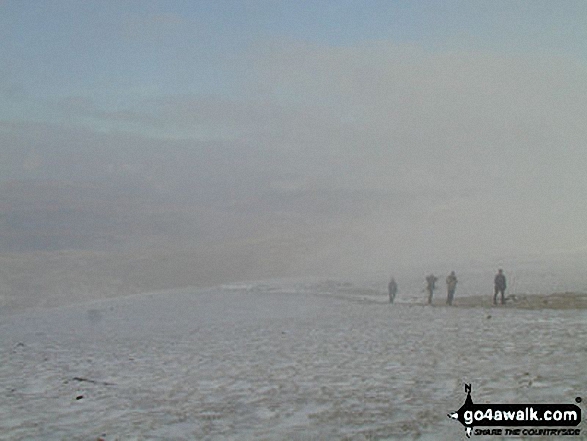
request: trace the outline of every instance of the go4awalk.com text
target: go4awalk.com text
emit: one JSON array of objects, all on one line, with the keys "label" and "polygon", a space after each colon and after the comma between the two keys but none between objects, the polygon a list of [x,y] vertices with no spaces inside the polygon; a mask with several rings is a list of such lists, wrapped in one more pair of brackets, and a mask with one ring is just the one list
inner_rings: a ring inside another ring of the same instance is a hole
[{"label": "go4awalk.com text", "polygon": [[[465,426],[467,437],[473,435],[526,436],[579,436],[582,430],[577,427],[581,421],[581,409],[574,404],[474,404],[471,395],[471,385],[464,385],[467,396],[465,402],[458,411],[448,414],[450,418],[457,420]],[[574,400],[579,404],[582,398],[578,397]],[[483,428],[479,427],[501,427],[499,428]]]}]

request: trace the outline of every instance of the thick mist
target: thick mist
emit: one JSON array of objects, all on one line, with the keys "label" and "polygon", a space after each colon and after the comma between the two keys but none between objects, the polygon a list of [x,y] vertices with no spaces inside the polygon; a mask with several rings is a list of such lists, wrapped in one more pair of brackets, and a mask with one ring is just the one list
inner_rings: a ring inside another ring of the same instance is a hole
[{"label": "thick mist", "polygon": [[[574,262],[587,254],[586,204],[587,191],[584,110],[587,106],[587,68],[577,57],[545,51],[497,51],[479,47],[439,46],[372,39],[343,45],[307,41],[281,36],[257,38],[212,62],[205,68],[218,74],[218,85],[202,91],[186,80],[186,69],[196,67],[188,49],[180,54],[177,38],[193,38],[187,20],[173,14],[146,16],[129,20],[106,41],[118,38],[121,50],[137,49],[136,58],[171,46],[179,64],[165,64],[166,71],[178,71],[177,81],[164,84],[137,74],[136,83],[103,80],[67,86],[52,73],[46,90],[32,85],[31,76],[41,78],[37,70],[19,79],[19,63],[0,76],[0,96],[5,108],[0,114],[0,253],[6,273],[2,280],[6,299],[24,290],[32,296],[42,296],[43,287],[56,292],[80,291],[81,284],[91,298],[93,292],[120,293],[272,277],[413,274],[464,268],[514,266],[529,261]],[[120,69],[131,71],[142,63],[132,58],[120,60]],[[89,67],[76,50],[72,56],[77,66]],[[83,34],[84,41],[100,41],[97,36]],[[99,280],[110,280],[107,287],[93,286]],[[97,73],[107,71],[97,57]]]}]

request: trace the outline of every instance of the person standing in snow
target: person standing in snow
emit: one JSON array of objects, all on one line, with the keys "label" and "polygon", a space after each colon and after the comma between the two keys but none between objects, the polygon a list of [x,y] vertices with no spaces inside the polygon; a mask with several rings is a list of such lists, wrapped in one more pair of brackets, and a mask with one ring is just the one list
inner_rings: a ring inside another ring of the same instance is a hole
[{"label": "person standing in snow", "polygon": [[430,274],[427,278],[426,276],[426,281],[427,285],[426,290],[428,293],[428,304],[432,304],[432,300],[433,294],[435,288],[435,284],[438,279],[432,274]]},{"label": "person standing in snow", "polygon": [[452,271],[446,279],[447,289],[447,303],[448,305],[452,305],[452,304],[457,283],[458,282],[456,276],[455,271]]},{"label": "person standing in snow", "polygon": [[498,293],[501,293],[501,305],[505,304],[506,277],[505,276],[502,269],[499,269],[494,279],[494,302],[493,300],[494,305],[497,305],[497,299]]},{"label": "person standing in snow", "polygon": [[391,302],[389,303],[393,303],[397,293],[398,289],[398,287],[396,282],[393,277],[392,277],[388,285],[389,301]]}]

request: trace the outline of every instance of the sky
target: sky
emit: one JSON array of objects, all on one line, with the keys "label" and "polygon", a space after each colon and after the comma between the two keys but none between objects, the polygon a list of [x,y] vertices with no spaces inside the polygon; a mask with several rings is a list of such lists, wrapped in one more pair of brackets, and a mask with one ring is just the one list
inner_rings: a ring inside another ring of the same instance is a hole
[{"label": "sky", "polygon": [[[366,264],[385,268],[389,262],[489,258],[587,252],[587,123],[587,3],[583,1],[272,1],[154,1],[0,0],[0,179],[110,179],[112,173],[140,174],[178,191],[194,185],[214,197],[218,187],[234,186],[242,200],[257,201],[258,214],[275,209],[273,199],[303,201],[288,210],[314,216],[308,201],[327,206],[326,215],[315,219],[350,232],[331,244],[327,257],[355,255]],[[197,181],[185,169],[216,173],[216,180]]]}]

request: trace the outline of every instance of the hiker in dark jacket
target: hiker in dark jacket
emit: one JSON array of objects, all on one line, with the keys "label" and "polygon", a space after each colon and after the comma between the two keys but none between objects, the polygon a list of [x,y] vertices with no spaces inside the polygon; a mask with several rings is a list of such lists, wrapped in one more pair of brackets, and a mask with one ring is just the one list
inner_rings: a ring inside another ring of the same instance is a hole
[{"label": "hiker in dark jacket", "polygon": [[494,299],[493,301],[494,305],[497,305],[497,299],[498,293],[501,293],[501,304],[505,304],[506,277],[505,276],[502,269],[499,269],[494,279]]}]

